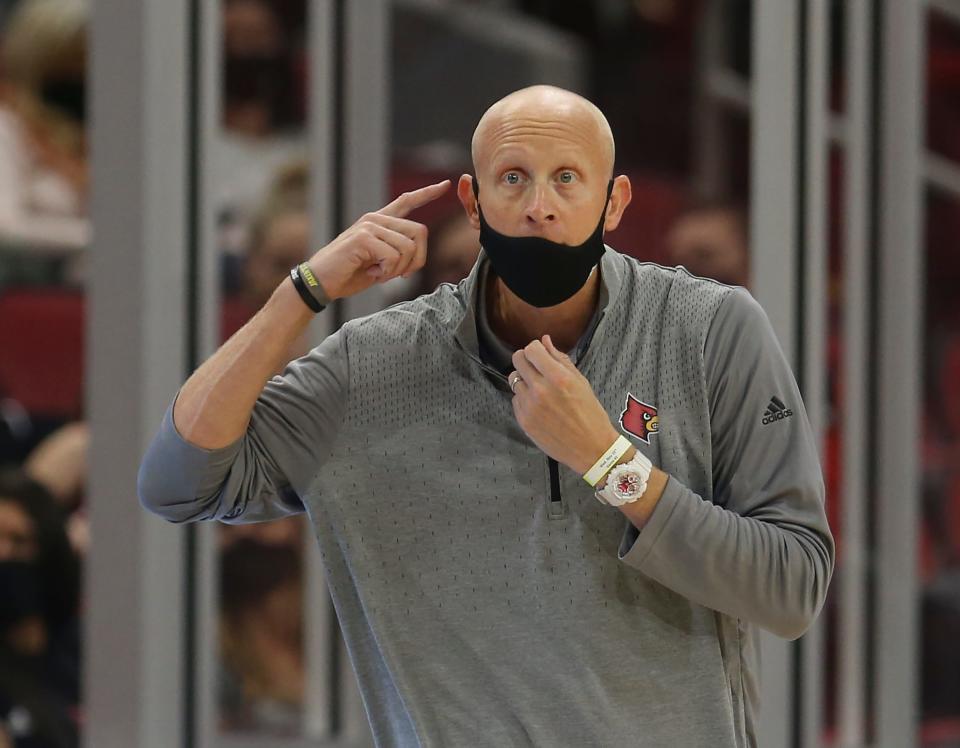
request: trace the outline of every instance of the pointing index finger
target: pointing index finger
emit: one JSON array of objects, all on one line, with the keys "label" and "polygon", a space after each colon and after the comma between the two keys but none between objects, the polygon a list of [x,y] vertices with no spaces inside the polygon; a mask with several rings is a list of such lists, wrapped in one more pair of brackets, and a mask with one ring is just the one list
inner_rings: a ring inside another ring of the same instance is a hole
[{"label": "pointing index finger", "polygon": [[412,211],[429,203],[438,198],[446,192],[450,185],[450,179],[446,180],[411,191],[403,193],[379,211],[382,214],[400,218],[404,217]]}]

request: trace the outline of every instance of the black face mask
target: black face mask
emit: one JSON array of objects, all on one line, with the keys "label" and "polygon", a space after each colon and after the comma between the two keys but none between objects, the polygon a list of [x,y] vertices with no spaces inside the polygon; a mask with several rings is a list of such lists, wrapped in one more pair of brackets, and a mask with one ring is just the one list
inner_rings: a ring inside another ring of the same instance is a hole
[{"label": "black face mask", "polygon": [[86,88],[84,80],[68,79],[54,79],[43,84],[40,91],[41,98],[47,105],[58,110],[64,114],[79,122],[85,121],[86,107]]},{"label": "black face mask", "polygon": [[480,242],[495,272],[513,293],[526,303],[541,308],[557,305],[570,298],[582,288],[604,253],[603,232],[606,210],[613,185],[612,178],[608,183],[606,199],[599,223],[593,233],[581,245],[573,246],[534,236],[515,237],[502,234],[491,228],[487,223],[479,206],[479,191],[477,179],[473,178],[473,190],[478,202],[478,213],[481,227]]},{"label": "black face mask", "polygon": [[42,607],[42,597],[36,564],[28,562],[7,560],[0,563],[0,631],[4,631],[10,626],[32,615],[40,614]]}]

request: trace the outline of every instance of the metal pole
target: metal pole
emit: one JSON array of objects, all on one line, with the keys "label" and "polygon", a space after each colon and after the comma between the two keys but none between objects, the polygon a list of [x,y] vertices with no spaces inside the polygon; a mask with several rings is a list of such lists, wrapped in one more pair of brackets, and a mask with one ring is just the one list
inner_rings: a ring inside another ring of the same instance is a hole
[{"label": "metal pole", "polygon": [[856,0],[847,6],[846,51],[846,78],[848,82],[843,200],[845,206],[843,310],[843,391],[840,462],[843,466],[841,492],[841,553],[837,567],[838,625],[838,709],[837,726],[840,746],[862,746],[866,740],[867,630],[867,507],[868,362],[870,331],[868,320],[869,299],[868,228],[871,217],[871,111],[872,91],[870,71],[873,52],[872,36],[874,10],[872,0]]},{"label": "metal pole", "polygon": [[84,695],[86,714],[83,741],[89,748],[168,748],[184,741],[182,552],[184,531],[144,512],[137,501],[136,476],[140,459],[184,373],[186,246],[185,194],[187,141],[186,113],[187,9],[184,0],[160,3],[99,0],[91,5],[92,157],[92,215],[95,232],[88,296],[87,410],[93,433],[88,491],[93,539],[87,561]]},{"label": "metal pole", "polygon": [[883,2],[882,27],[882,80],[880,114],[880,203],[877,401],[871,409],[876,415],[876,452],[874,464],[877,521],[876,700],[874,707],[879,745],[900,748],[916,744],[918,693],[918,587],[916,570],[920,474],[920,404],[922,369],[923,254],[921,212],[924,183],[922,178],[924,34],[926,11],[922,2]]},{"label": "metal pole", "polygon": [[[798,13],[795,3],[753,2],[753,50],[751,174],[751,289],[768,315],[788,359],[796,364],[797,198],[797,65]],[[760,642],[763,697],[757,743],[764,746],[788,746],[791,740],[794,697],[792,685],[792,645],[763,631]]]},{"label": "metal pole", "polygon": [[[805,199],[803,263],[804,293],[801,301],[803,316],[802,359],[803,365],[801,381],[805,406],[822,456],[825,442],[828,406],[826,381],[828,333],[826,319],[828,273],[827,268],[828,245],[827,208],[829,201],[828,159],[829,153],[828,117],[829,109],[828,93],[830,18],[827,0],[808,0],[806,23],[805,155],[804,172]],[[824,619],[820,616],[801,641],[801,680],[803,712],[800,716],[801,744],[807,748],[819,746],[823,722],[823,707],[825,650]]]},{"label": "metal pole", "polygon": [[[344,101],[346,112],[344,136],[345,157],[343,215],[337,217],[344,226],[350,225],[365,212],[378,209],[387,202],[390,169],[391,121],[391,3],[386,0],[359,0],[344,3],[346,18]],[[375,285],[366,291],[345,301],[346,318],[359,317],[382,309],[386,304],[386,292],[383,286]]]}]

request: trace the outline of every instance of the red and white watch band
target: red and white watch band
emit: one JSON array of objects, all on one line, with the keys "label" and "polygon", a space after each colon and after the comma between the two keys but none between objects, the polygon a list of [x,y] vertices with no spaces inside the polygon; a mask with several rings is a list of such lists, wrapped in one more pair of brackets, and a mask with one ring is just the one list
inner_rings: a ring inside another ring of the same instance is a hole
[{"label": "red and white watch band", "polygon": [[638,449],[629,461],[614,466],[607,475],[607,479],[603,488],[595,491],[596,498],[602,503],[612,506],[618,506],[635,501],[642,497],[646,490],[648,480],[653,467],[652,462]]}]

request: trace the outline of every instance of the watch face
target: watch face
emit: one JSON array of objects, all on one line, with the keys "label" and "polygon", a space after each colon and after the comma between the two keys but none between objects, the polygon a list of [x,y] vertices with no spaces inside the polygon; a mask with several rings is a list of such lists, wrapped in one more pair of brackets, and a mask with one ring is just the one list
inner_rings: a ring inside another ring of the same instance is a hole
[{"label": "watch face", "polygon": [[613,488],[615,494],[622,499],[633,499],[638,497],[642,494],[644,487],[641,476],[636,471],[624,471],[614,477]]}]

